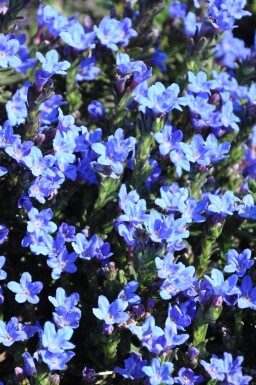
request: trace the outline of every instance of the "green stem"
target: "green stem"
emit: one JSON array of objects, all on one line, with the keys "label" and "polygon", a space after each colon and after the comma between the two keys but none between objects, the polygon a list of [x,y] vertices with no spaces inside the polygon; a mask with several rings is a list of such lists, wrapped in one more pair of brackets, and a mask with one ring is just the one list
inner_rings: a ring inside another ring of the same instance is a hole
[{"label": "green stem", "polygon": [[208,266],[210,262],[211,257],[213,248],[214,248],[216,241],[222,232],[224,224],[224,220],[223,222],[211,225],[210,229],[207,229],[203,237],[202,243],[202,247],[200,256],[197,257],[197,264],[196,271],[198,279],[202,277],[204,275],[208,268]]}]

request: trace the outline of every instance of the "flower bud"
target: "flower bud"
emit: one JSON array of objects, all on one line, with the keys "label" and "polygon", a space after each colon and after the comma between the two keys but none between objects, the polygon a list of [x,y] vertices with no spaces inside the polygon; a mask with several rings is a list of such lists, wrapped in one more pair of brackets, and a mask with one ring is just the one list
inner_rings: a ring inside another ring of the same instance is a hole
[{"label": "flower bud", "polygon": [[213,308],[220,308],[222,306],[223,302],[223,296],[221,295],[217,296],[216,296],[213,298],[211,306],[213,306]]},{"label": "flower bud", "polygon": [[14,369],[15,373],[15,378],[17,382],[22,382],[24,379],[24,373],[22,368],[18,367],[17,367]]},{"label": "flower bud", "polygon": [[113,325],[109,325],[105,324],[104,327],[104,333],[108,336],[110,336],[112,333],[114,329],[114,326]]},{"label": "flower bud", "polygon": [[60,383],[60,377],[59,375],[55,373],[56,374],[49,375],[49,385],[59,385]]},{"label": "flower bud", "polygon": [[94,378],[95,372],[93,369],[85,367],[82,372],[83,378],[86,381],[90,382],[94,381],[95,377]]},{"label": "flower bud", "polygon": [[155,305],[155,301],[151,298],[148,298],[146,302],[146,310],[149,311],[153,309]]},{"label": "flower bud", "polygon": [[132,307],[133,313],[134,313],[136,317],[143,317],[145,314],[145,308],[143,304],[140,304],[136,305]]},{"label": "flower bud", "polygon": [[187,353],[186,356],[188,362],[193,368],[197,366],[198,361],[199,351],[197,348],[193,347],[192,347],[190,348],[189,348]]},{"label": "flower bud", "polygon": [[115,280],[117,275],[117,270],[115,268],[115,264],[114,262],[110,262],[106,264],[103,268],[103,269],[105,276],[108,280]]}]

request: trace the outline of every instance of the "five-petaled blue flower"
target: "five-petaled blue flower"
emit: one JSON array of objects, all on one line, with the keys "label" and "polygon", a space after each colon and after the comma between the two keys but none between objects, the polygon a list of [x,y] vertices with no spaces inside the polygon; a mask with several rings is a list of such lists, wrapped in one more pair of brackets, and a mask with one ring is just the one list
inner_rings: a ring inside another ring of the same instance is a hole
[{"label": "five-petaled blue flower", "polygon": [[10,281],[7,285],[8,288],[15,293],[16,293],[15,298],[15,299],[18,303],[22,303],[27,301],[30,303],[35,304],[39,302],[39,297],[37,296],[41,291],[43,287],[43,283],[40,281],[32,282],[32,278],[30,274],[28,272],[24,272],[21,277],[20,280],[20,284],[14,281]]}]

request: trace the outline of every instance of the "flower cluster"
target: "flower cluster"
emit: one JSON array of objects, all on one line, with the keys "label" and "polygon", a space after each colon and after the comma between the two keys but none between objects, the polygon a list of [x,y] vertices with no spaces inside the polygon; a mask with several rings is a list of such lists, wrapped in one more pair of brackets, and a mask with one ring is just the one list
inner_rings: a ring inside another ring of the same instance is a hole
[{"label": "flower cluster", "polygon": [[[255,237],[256,233],[256,99],[255,42],[244,26],[256,9],[244,0],[144,1],[110,1],[100,6],[86,2],[76,5],[69,0],[63,3],[63,12],[51,5],[40,4],[36,12],[37,23],[30,23],[32,4],[28,0],[0,1],[0,105],[1,109],[0,136],[0,214],[0,341],[1,385],[62,385],[94,383],[101,385],[134,384],[149,385],[195,385],[246,385],[256,383],[254,355],[256,311]],[[27,6],[27,22],[18,14]]]}]

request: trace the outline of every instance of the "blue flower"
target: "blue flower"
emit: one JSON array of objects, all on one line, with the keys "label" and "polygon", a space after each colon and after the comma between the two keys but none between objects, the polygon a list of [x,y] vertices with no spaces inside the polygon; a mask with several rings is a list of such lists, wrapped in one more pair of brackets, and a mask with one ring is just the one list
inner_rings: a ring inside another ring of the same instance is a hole
[{"label": "blue flower", "polygon": [[165,323],[165,330],[164,328],[165,338],[165,342],[163,345],[163,349],[173,349],[175,346],[184,344],[185,341],[189,338],[189,334],[178,334],[177,331],[177,327],[174,321],[169,318],[168,316]]},{"label": "blue flower", "polygon": [[68,132],[57,130],[57,131],[53,140],[54,156],[61,171],[65,164],[71,163],[75,163],[74,162],[76,158],[75,154],[73,153],[76,147],[76,144],[75,139],[76,135],[73,130],[66,131]]},{"label": "blue flower", "polygon": [[118,295],[118,299],[122,299],[121,300],[126,302],[126,300],[129,304],[134,305],[140,303],[141,301],[140,297],[134,293],[138,288],[139,284],[136,280],[129,282],[124,288]]},{"label": "blue flower", "polygon": [[119,191],[118,195],[119,199],[119,206],[123,211],[125,208],[127,203],[129,202],[136,203],[139,199],[139,195],[136,190],[133,190],[128,193],[127,194],[127,189],[125,184],[122,184]]},{"label": "blue flower", "polygon": [[186,327],[190,325],[191,323],[191,318],[186,314],[184,314],[178,306],[179,305],[175,305],[172,307],[170,303],[168,309],[168,317],[170,322],[174,322],[177,329],[178,330],[182,330],[182,331],[186,330],[183,328]]},{"label": "blue flower", "polygon": [[183,19],[185,17],[187,10],[187,5],[185,4],[180,3],[180,1],[173,1],[175,2],[171,2],[169,6],[169,15],[172,19],[179,18]]},{"label": "blue flower", "polygon": [[[162,241],[167,239],[171,234],[173,229],[170,225],[169,221],[156,210],[152,210],[146,219],[144,223],[145,226],[151,240],[158,243],[162,242]],[[171,216],[168,216],[168,219],[172,219]]]},{"label": "blue flower", "polygon": [[237,276],[240,277],[244,276],[246,272],[246,270],[253,266],[254,262],[254,260],[250,260],[251,254],[251,249],[247,249],[243,250],[239,255],[238,252],[234,249],[230,249],[226,255],[227,260],[229,264],[224,267],[224,271],[230,273],[236,272]]},{"label": "blue flower", "polygon": [[148,316],[144,322],[141,326],[131,324],[130,323],[129,328],[133,334],[137,335],[137,336],[140,340],[143,346],[147,347],[150,352],[154,352],[158,354],[159,352],[163,350],[163,346],[165,343],[164,331],[159,327],[155,325],[155,318],[152,316]]},{"label": "blue flower", "polygon": [[200,362],[203,366],[212,379],[217,379],[215,380],[223,381],[225,377],[224,372],[223,360],[220,359],[216,356],[214,354],[210,360],[210,363],[205,362],[207,361],[201,360]]},{"label": "blue flower", "polygon": [[12,317],[9,322],[5,325],[4,321],[0,320],[0,341],[3,345],[8,347],[12,345],[14,342],[18,341],[22,341],[27,339],[27,335],[26,334],[22,328],[17,317]]},{"label": "blue flower", "polygon": [[127,202],[124,208],[124,212],[125,214],[119,216],[117,220],[119,222],[128,222],[134,224],[135,226],[140,224],[144,222],[147,218],[149,216],[145,213],[147,208],[146,207],[146,201],[143,199],[139,199],[138,202],[134,203],[130,201]]},{"label": "blue flower", "polygon": [[17,139],[18,138],[21,136],[13,133],[13,129],[9,120],[6,120],[3,125],[3,127],[0,126],[0,148],[6,149],[5,148],[12,145]]},{"label": "blue flower", "polygon": [[55,157],[49,154],[49,155],[44,156],[39,148],[35,146],[32,146],[29,155],[26,156],[22,159],[25,164],[31,171],[34,176],[41,176],[39,175],[48,176],[55,176],[54,171],[51,170],[51,165],[52,167],[56,160]]},{"label": "blue flower", "polygon": [[230,276],[225,282],[223,274],[220,270],[216,269],[212,269],[211,276],[211,277],[205,275],[206,280],[210,283],[214,293],[215,297],[222,297],[225,302],[230,306],[234,305],[236,303],[241,292],[239,288],[236,285],[238,280],[238,276],[234,274],[234,275]]},{"label": "blue flower", "polygon": [[15,38],[14,35],[5,35],[1,33],[0,36],[0,67],[7,68],[8,66],[15,67],[19,66],[22,63],[20,58],[17,55],[19,51],[20,45],[18,39]]},{"label": "blue flower", "polygon": [[81,61],[78,68],[77,73],[75,77],[75,81],[77,82],[82,81],[91,81],[95,79],[98,75],[101,70],[100,68],[95,66],[94,64],[96,63],[96,58],[93,56],[92,56]]},{"label": "blue flower", "polygon": [[205,142],[205,147],[209,150],[210,160],[211,163],[214,164],[221,160],[226,158],[230,156],[226,154],[230,151],[231,146],[231,142],[223,142],[219,145],[217,139],[214,134],[209,134]]},{"label": "blue flower", "polygon": [[118,128],[113,135],[109,136],[107,142],[103,144],[104,143],[96,143],[92,144],[92,148],[96,153],[100,155],[97,160],[98,163],[103,166],[109,166],[115,174],[120,175],[123,171],[123,167],[122,163],[126,160],[128,156],[130,151],[134,151],[136,140],[135,138],[131,137],[124,139],[124,133],[122,128]]},{"label": "blue flower", "polygon": [[159,51],[159,47],[156,47],[154,53],[152,54],[151,61],[152,64],[160,69],[160,70],[165,72],[167,69],[164,63],[168,58],[168,57],[167,53]]},{"label": "blue flower", "polygon": [[11,99],[6,104],[6,110],[8,118],[11,124],[14,126],[18,124],[24,123],[27,116],[27,95],[28,89],[31,84],[27,81],[22,87],[15,92]]},{"label": "blue flower", "polygon": [[48,28],[49,32],[54,36],[58,36],[60,32],[66,28],[69,24],[69,20],[63,15],[59,14],[58,11],[49,5],[46,5],[44,8],[42,4],[40,4],[38,8],[38,20],[39,26],[43,26]]},{"label": "blue flower", "polygon": [[5,225],[4,224],[0,224],[0,245],[3,244],[6,239],[6,238],[8,235],[9,231]]},{"label": "blue flower", "polygon": [[197,29],[201,27],[201,23],[199,23],[197,22],[197,18],[195,13],[191,11],[189,11],[185,17],[184,20],[184,27],[185,33],[189,36],[193,37],[194,36]]},{"label": "blue flower", "polygon": [[195,280],[195,270],[194,266],[185,267],[184,265],[179,265],[177,270],[175,269],[171,269],[171,273],[163,283],[161,286],[160,294],[161,298],[167,300],[171,298],[177,294],[182,291],[185,291],[189,289],[193,289],[194,284]]},{"label": "blue flower", "polygon": [[210,163],[210,152],[209,148],[206,147],[205,142],[201,135],[197,134],[195,135],[194,135],[190,144],[184,143],[181,142],[180,145],[186,157],[190,162],[195,163],[195,162],[199,164],[204,166],[208,166]]},{"label": "blue flower", "polygon": [[63,101],[63,96],[59,94],[55,94],[48,98],[45,102],[40,105],[39,109],[41,112],[40,116],[40,120],[41,126],[48,125],[50,124],[58,121],[58,117],[59,113],[58,112],[58,108],[62,105],[67,103],[68,102]]},{"label": "blue flower", "polygon": [[77,293],[73,293],[69,296],[67,296],[65,291],[62,287],[58,287],[56,290],[56,295],[55,297],[49,296],[48,298],[49,300],[54,306],[56,309],[58,306],[62,306],[69,310],[75,307],[77,304],[79,300],[79,294]]},{"label": "blue flower", "polygon": [[214,0],[209,7],[209,16],[215,19],[215,23],[216,23],[220,31],[230,30],[234,28],[236,19],[240,19],[245,16],[250,16],[252,13],[242,10],[246,4],[246,0]]},{"label": "blue flower", "polygon": [[124,46],[127,46],[130,38],[137,36],[137,32],[133,29],[131,27],[132,24],[131,19],[127,18],[123,19],[121,22],[106,15],[101,21],[98,27],[94,26],[94,30],[96,34],[102,45],[104,45],[112,50],[117,51],[118,49],[117,42]]},{"label": "blue flower", "polygon": [[[75,356],[75,353],[71,351],[64,351],[60,353],[51,353],[50,351],[46,350],[40,350],[40,355],[44,363],[46,363],[51,371],[58,370],[62,370],[62,371],[67,369],[67,365],[66,364],[69,360]],[[64,329],[59,329],[62,330]]]},{"label": "blue flower", "polygon": [[178,145],[181,141],[183,137],[183,135],[182,131],[176,129],[176,127],[170,126],[172,125],[168,122],[163,128],[160,132],[155,133],[155,137],[156,141],[160,144],[159,147],[160,154],[164,156],[170,153],[171,150],[178,149]]},{"label": "blue flower", "polygon": [[8,171],[5,167],[4,167],[0,166],[0,177],[1,177],[9,172]]},{"label": "blue flower", "polygon": [[192,71],[188,71],[188,79],[189,83],[188,88],[189,91],[195,94],[201,94],[203,93],[210,94],[210,90],[209,83],[207,80],[207,76],[205,72],[201,71],[198,72],[196,76]]},{"label": "blue flower", "polygon": [[30,303],[35,304],[39,302],[39,297],[37,296],[41,291],[43,287],[43,283],[41,281],[37,281],[32,283],[32,279],[31,275],[27,272],[24,272],[21,277],[20,280],[20,284],[14,281],[10,281],[7,285],[8,288],[15,293],[16,293],[15,298],[15,300],[19,303],[23,303],[27,301]]},{"label": "blue flower", "polygon": [[7,275],[7,273],[3,270],[2,269],[2,268],[4,265],[6,261],[6,258],[4,256],[0,256],[0,280],[2,280],[6,279]]},{"label": "blue flower", "polygon": [[170,252],[165,255],[163,259],[159,258],[161,257],[156,257],[155,259],[155,263],[158,270],[158,277],[162,279],[166,279],[167,278],[173,274],[176,274],[179,270],[180,269],[184,269],[185,265],[184,264],[180,262],[178,263],[174,263],[174,257],[173,253]]},{"label": "blue flower", "polygon": [[178,377],[176,377],[174,378],[175,382],[181,385],[193,385],[200,382],[204,381],[204,377],[200,375],[195,375],[195,374],[190,368],[186,368],[184,367],[180,369],[178,373]]},{"label": "blue flower", "polygon": [[47,321],[44,326],[44,329],[42,335],[42,345],[44,349],[47,349],[47,351],[54,354],[63,352],[66,350],[71,349],[75,347],[75,345],[70,342],[69,341],[73,334],[73,330],[71,327],[67,326],[57,330],[57,333],[54,324],[49,321]]},{"label": "blue flower", "polygon": [[173,384],[174,380],[171,376],[171,374],[173,370],[173,364],[170,362],[165,362],[165,363],[161,365],[160,360],[159,358],[153,358],[150,366],[143,366],[142,371],[149,377],[149,381],[151,385],[159,385],[163,383],[169,385]]},{"label": "blue flower", "polygon": [[123,369],[119,367],[115,367],[114,370],[115,372],[128,379],[137,379],[145,376],[145,375],[142,370],[144,366],[148,363],[144,360],[142,360],[142,357],[132,352],[130,355],[130,357],[124,360],[125,368]]},{"label": "blue flower", "polygon": [[[24,45],[20,45],[18,55],[21,60],[21,64],[15,67],[16,71],[26,74],[28,70],[36,65],[37,60],[33,58],[30,58],[30,53],[28,48]],[[18,38],[20,41],[21,40],[19,36]],[[20,42],[20,44],[22,44],[21,41]]]},{"label": "blue flower", "polygon": [[250,48],[245,47],[245,44],[243,40],[234,37],[233,33],[231,31],[227,31],[224,35],[221,41],[214,50],[215,54],[215,60],[221,63],[221,65],[225,66],[232,69],[235,69],[236,61],[240,59],[241,60],[245,60],[249,56],[251,52]]},{"label": "blue flower", "polygon": [[105,112],[104,106],[99,101],[95,100],[93,100],[88,106],[88,111],[91,116],[97,119],[102,118],[104,116]]},{"label": "blue flower", "polygon": [[20,138],[17,138],[14,143],[10,146],[6,147],[5,152],[14,159],[21,165],[22,165],[23,161],[23,157],[28,156],[34,143],[35,142],[30,141],[26,141],[22,143]]},{"label": "blue flower", "polygon": [[108,242],[104,243],[103,240],[96,235],[93,235],[90,240],[87,240],[87,239],[84,234],[80,233],[79,232],[76,236],[76,242],[73,242],[72,245],[75,252],[78,253],[79,257],[83,259],[87,259],[88,260],[95,257],[100,260],[106,259],[110,257],[113,253],[110,252],[110,245]]},{"label": "blue flower", "polygon": [[238,307],[242,309],[246,308],[250,308],[254,310],[256,310],[256,287],[253,287],[252,280],[250,276],[246,275],[243,279],[240,287],[241,293],[239,296],[238,303]]},{"label": "blue flower", "polygon": [[51,275],[53,279],[59,279],[61,275],[62,271],[63,272],[73,273],[77,271],[77,268],[74,263],[78,257],[77,253],[74,252],[69,254],[67,250],[65,248],[61,253],[54,257],[49,258],[47,261],[48,266],[52,268],[52,273]]},{"label": "blue flower", "polygon": [[120,28],[119,37],[119,42],[121,45],[126,47],[129,43],[129,41],[130,39],[135,37],[138,35],[137,31],[132,28],[132,20],[128,17],[126,17],[120,21],[119,30]]},{"label": "blue flower", "polygon": [[223,126],[226,130],[232,129],[236,132],[239,132],[239,127],[237,123],[240,122],[240,118],[235,115],[233,111],[234,111],[234,107],[232,102],[233,101],[229,100],[223,104],[220,112],[216,112],[214,115],[214,120],[212,124],[213,127],[217,128],[221,127],[223,130]]},{"label": "blue flower", "polygon": [[71,309],[67,309],[67,307],[63,306],[59,306],[55,308],[55,312],[51,313],[53,314],[53,319],[58,328],[63,328],[61,327],[69,326],[73,328],[78,328],[79,324],[79,321],[81,317],[81,310],[76,307],[72,307]]},{"label": "blue flower", "polygon": [[27,376],[37,377],[37,371],[33,358],[29,352],[24,352],[22,355],[22,356],[24,363],[24,368],[23,366],[24,374]]},{"label": "blue flower", "polygon": [[197,223],[206,221],[205,220],[205,216],[204,218],[200,213],[204,210],[206,202],[207,201],[201,200],[203,201],[196,202],[196,197],[192,196],[188,198],[186,202],[180,202],[178,206],[179,210],[182,214],[182,218],[184,218],[185,219],[187,223],[191,223],[193,221]]},{"label": "blue flower", "polygon": [[247,376],[242,376],[242,369],[241,364],[243,361],[243,356],[239,356],[233,360],[231,353],[224,352],[224,358],[222,359],[215,355],[214,354],[210,360],[210,363],[205,362],[207,361],[201,360],[200,362],[203,366],[212,379],[216,380],[223,381],[222,383],[226,385],[231,385],[236,384],[247,385],[252,378],[253,377]]},{"label": "blue flower", "polygon": [[137,96],[136,100],[140,105],[138,109],[145,113],[146,109],[147,108],[151,109],[154,114],[168,113],[174,109],[182,110],[181,105],[187,105],[187,97],[178,97],[180,90],[179,86],[175,83],[166,88],[165,88],[163,84],[159,82],[157,82],[149,88],[147,96]]},{"label": "blue flower", "polygon": [[[190,171],[190,164],[181,148],[177,148],[179,149],[172,150],[170,153],[170,159],[174,164],[176,169],[176,173],[179,178],[182,174],[182,169],[184,169],[186,171]],[[180,147],[180,144],[179,145]]]},{"label": "blue flower", "polygon": [[39,60],[42,64],[42,69],[52,75],[55,74],[61,74],[65,75],[67,73],[66,70],[72,65],[67,61],[59,62],[58,53],[56,50],[52,50],[48,51],[45,57],[39,52],[36,53],[36,55]]},{"label": "blue flower", "polygon": [[123,93],[126,83],[126,75],[129,74],[129,77],[132,73],[132,81],[130,87],[132,91],[138,84],[142,83],[150,77],[152,76],[152,69],[148,69],[146,65],[143,61],[135,61],[131,62],[128,54],[118,53],[116,58],[116,62],[118,71],[116,75],[118,90]]},{"label": "blue flower", "polygon": [[216,213],[224,217],[227,215],[232,215],[234,211],[238,210],[237,205],[236,207],[236,202],[240,202],[240,199],[236,197],[232,191],[227,191],[222,195],[224,196],[218,196],[213,194],[209,194],[208,197],[210,201],[210,203],[207,208],[208,211]]},{"label": "blue flower", "polygon": [[0,305],[4,303],[4,296],[2,287],[0,285]]},{"label": "blue flower", "polygon": [[254,204],[254,200],[252,196],[249,194],[248,194],[243,197],[242,202],[240,206],[238,211],[238,215],[243,218],[249,218],[255,220],[256,218],[256,205]]},{"label": "blue flower", "polygon": [[80,51],[83,50],[83,51],[87,49],[88,48],[93,46],[92,44],[96,35],[95,32],[85,32],[84,28],[83,27],[80,23],[77,22],[71,25],[64,31],[59,34],[63,41],[70,46]]},{"label": "blue flower", "polygon": [[28,216],[29,220],[27,223],[27,230],[29,233],[33,233],[38,237],[42,234],[55,232],[57,229],[57,225],[53,222],[49,220],[53,217],[53,213],[51,209],[45,209],[40,212],[35,208],[33,208],[29,211]]},{"label": "blue flower", "polygon": [[100,295],[98,299],[98,304],[99,308],[93,308],[93,313],[98,319],[103,320],[104,320],[106,325],[112,325],[116,323],[122,323],[127,321],[130,317],[130,315],[123,311],[127,308],[128,304],[129,303],[120,299],[117,299],[110,304],[108,300],[105,296],[101,295]]}]

